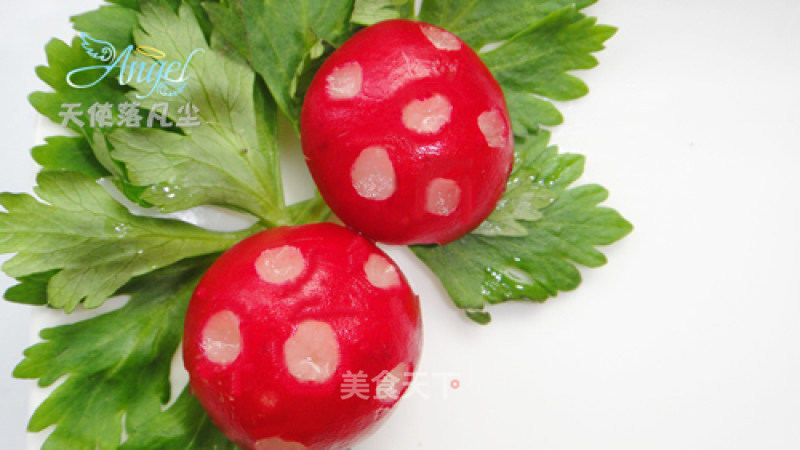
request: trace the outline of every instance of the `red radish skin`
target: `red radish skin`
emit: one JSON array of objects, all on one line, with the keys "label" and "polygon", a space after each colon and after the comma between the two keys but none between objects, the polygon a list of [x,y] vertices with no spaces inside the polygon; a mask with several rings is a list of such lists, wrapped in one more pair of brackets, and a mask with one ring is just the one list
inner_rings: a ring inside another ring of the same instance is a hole
[{"label": "red radish skin", "polygon": [[[343,227],[328,223],[271,229],[249,237],[227,251],[207,271],[193,294],[185,320],[183,351],[184,364],[189,373],[191,389],[216,425],[234,442],[245,449],[267,450],[284,449],[344,449],[365,436],[391,409],[408,386],[420,355],[422,335],[419,303],[399,269],[389,257],[367,239]],[[365,373],[360,384],[366,391],[355,392],[352,374]]]},{"label": "red radish skin", "polygon": [[513,143],[508,112],[501,88],[475,52],[455,35],[433,25],[400,19],[382,22],[359,31],[327,59],[314,78],[306,95],[301,116],[301,134],[303,149],[311,173],[321,193],[334,212],[344,223],[372,239],[391,244],[448,243],[473,230],[489,216],[502,196],[513,162]]}]

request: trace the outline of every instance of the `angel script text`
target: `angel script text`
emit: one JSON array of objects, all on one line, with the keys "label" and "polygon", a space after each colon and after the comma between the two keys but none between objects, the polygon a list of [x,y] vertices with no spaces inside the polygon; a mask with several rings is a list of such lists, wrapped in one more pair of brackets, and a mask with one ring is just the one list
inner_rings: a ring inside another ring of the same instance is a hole
[{"label": "angel script text", "polygon": [[149,91],[145,94],[135,93],[136,97],[141,99],[149,97],[154,94],[168,97],[180,95],[186,86],[186,82],[191,76],[187,71],[193,58],[205,50],[198,48],[191,52],[183,62],[176,60],[168,60],[166,53],[156,48],[130,45],[117,55],[115,47],[111,43],[90,37],[87,33],[81,33],[82,47],[90,57],[106,64],[87,66],[74,69],[67,74],[67,83],[74,88],[91,88],[109,76],[116,68],[119,72],[117,76],[120,85],[144,85],[145,89],[140,89],[143,93],[149,85]]}]

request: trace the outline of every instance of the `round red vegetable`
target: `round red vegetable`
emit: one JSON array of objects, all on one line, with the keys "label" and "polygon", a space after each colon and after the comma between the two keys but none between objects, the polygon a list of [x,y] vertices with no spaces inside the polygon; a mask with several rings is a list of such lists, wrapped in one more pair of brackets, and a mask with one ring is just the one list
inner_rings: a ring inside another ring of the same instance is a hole
[{"label": "round red vegetable", "polygon": [[306,95],[301,117],[302,146],[311,173],[321,193],[334,212],[346,224],[375,240],[391,244],[446,243],[463,236],[486,219],[502,196],[513,162],[513,143],[508,112],[501,88],[475,52],[455,35],[433,25],[405,20],[389,20],[361,30],[331,55],[318,71]]},{"label": "round red vegetable", "polygon": [[331,223],[269,229],[246,239],[222,255],[203,276],[191,300],[185,322],[183,355],[192,390],[217,426],[236,444],[248,449],[342,449],[354,443],[387,414],[406,389],[421,353],[421,325],[418,301],[397,266],[370,241],[347,229]]}]

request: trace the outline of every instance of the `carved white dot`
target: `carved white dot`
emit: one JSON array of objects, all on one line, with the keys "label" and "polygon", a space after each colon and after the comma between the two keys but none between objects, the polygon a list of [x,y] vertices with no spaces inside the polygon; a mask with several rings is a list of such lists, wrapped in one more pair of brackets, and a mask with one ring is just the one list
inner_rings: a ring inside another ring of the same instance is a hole
[{"label": "carved white dot", "polygon": [[334,99],[349,99],[358,95],[361,90],[363,79],[362,68],[358,62],[349,62],[333,69],[326,79],[327,84],[326,86],[328,95]]},{"label": "carved white dot", "polygon": [[369,97],[377,99],[386,99],[394,95],[398,90],[414,81],[428,78],[440,76],[444,67],[434,61],[425,60],[409,56],[404,50],[399,53],[403,59],[401,63],[380,68],[379,74],[376,78],[382,80],[379,86],[375,85],[371,86],[368,93]]},{"label": "carved white dot", "polygon": [[402,114],[402,121],[407,128],[413,131],[420,133],[428,134],[437,132],[450,121],[452,110],[452,105],[446,97],[440,94],[436,94],[426,99],[420,100],[413,100],[404,107]]},{"label": "carved white dot", "polygon": [[405,386],[407,385],[407,374],[409,370],[409,364],[402,362],[390,371],[386,372],[377,384],[376,389],[376,398],[382,402],[391,403],[397,400],[401,395]]},{"label": "carved white dot", "polygon": [[426,189],[426,202],[425,209],[432,214],[440,216],[447,216],[453,213],[459,206],[461,199],[461,189],[454,180],[441,178],[436,178],[429,183]]},{"label": "carved white dot", "polygon": [[300,381],[321,383],[329,379],[337,369],[340,359],[339,346],[336,334],[330,325],[324,322],[309,320],[299,323],[294,332],[284,343],[284,360],[290,374]]},{"label": "carved white dot", "polygon": [[300,250],[293,246],[285,245],[283,246],[264,250],[257,259],[255,263],[256,270],[261,279],[269,283],[279,284],[291,281],[298,277],[304,269],[306,264],[305,260]]},{"label": "carved white dot", "polygon": [[364,270],[368,280],[371,284],[379,288],[385,289],[398,286],[401,284],[400,277],[394,265],[384,257],[378,254],[371,254],[364,265]]},{"label": "carved white dot", "polygon": [[461,43],[457,37],[450,33],[440,28],[430,25],[424,24],[420,26],[422,31],[427,38],[437,49],[451,51],[455,51],[461,49]]},{"label": "carved white dot", "polygon": [[262,439],[256,442],[254,446],[255,450],[304,450],[308,448],[306,446],[298,442],[293,442],[285,441],[277,437],[272,437],[270,438]]},{"label": "carved white dot", "polygon": [[373,200],[384,200],[392,196],[396,189],[396,175],[391,161],[387,152],[383,147],[377,146],[365,148],[356,159],[351,169],[351,180],[356,191],[361,197]]},{"label": "carved white dot", "polygon": [[505,121],[500,113],[495,110],[489,110],[480,114],[478,118],[478,125],[489,146],[495,148],[502,148],[506,146],[508,142],[508,129]]},{"label": "carved white dot", "polygon": [[277,393],[267,391],[260,396],[261,403],[265,408],[270,409],[274,408],[278,405],[279,401],[279,397]]},{"label": "carved white dot", "polygon": [[217,364],[226,365],[231,363],[236,360],[241,351],[241,336],[239,326],[239,317],[231,311],[225,310],[217,313],[210,317],[202,331],[202,337],[201,346],[206,357],[210,361]]}]

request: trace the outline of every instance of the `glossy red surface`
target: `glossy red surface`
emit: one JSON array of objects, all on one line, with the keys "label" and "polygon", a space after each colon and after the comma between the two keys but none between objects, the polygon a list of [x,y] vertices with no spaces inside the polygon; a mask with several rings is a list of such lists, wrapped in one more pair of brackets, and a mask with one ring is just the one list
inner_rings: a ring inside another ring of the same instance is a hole
[{"label": "glossy red surface", "polygon": [[[301,134],[303,149],[310,171],[323,197],[344,223],[376,241],[394,244],[427,243],[447,243],[473,230],[491,213],[502,195],[513,163],[513,143],[508,112],[501,89],[476,53],[460,40],[448,34],[445,42],[451,49],[455,38],[457,50],[438,49],[422,30],[430,25],[404,20],[390,20],[361,30],[330,56],[317,73],[306,95],[301,118]],[[351,168],[362,151],[370,146],[380,146],[386,149],[396,174],[396,191],[388,198],[376,200],[359,195],[351,179]],[[428,99],[440,94],[453,106],[449,121],[435,132],[423,133],[410,130],[403,123],[403,109],[412,102]],[[426,186],[436,178],[454,180],[460,188],[460,204],[452,214],[441,216],[426,211]],[[358,93],[351,98],[337,98],[328,91],[329,76],[344,68],[351,75],[354,62],[360,64],[362,80]],[[488,111],[497,111],[505,126],[506,144],[499,147],[490,147],[478,124],[478,116]],[[437,33],[444,30],[433,27]]]},{"label": "glossy red surface", "polygon": [[[219,428],[241,447],[252,449],[259,440],[275,438],[288,442],[297,442],[313,449],[344,448],[365,435],[394,406],[376,398],[375,378],[403,363],[416,367],[421,351],[421,321],[418,301],[401,273],[399,283],[382,288],[371,285],[363,269],[371,254],[389,258],[371,242],[346,228],[331,224],[315,224],[296,227],[284,227],[268,230],[244,240],[222,255],[210,268],[199,284],[190,303],[185,322],[183,355],[192,390]],[[331,377],[322,382],[300,381],[288,371],[284,358],[284,345],[301,323],[308,320],[328,323],[335,333],[340,353],[337,367]],[[230,311],[238,317],[242,349],[234,361],[226,365],[211,361],[204,352],[203,330],[210,318],[221,311]],[[280,284],[266,282],[256,269],[255,263],[265,250],[293,246],[302,254],[306,266],[295,278]],[[346,399],[346,374],[365,372],[368,385],[367,400],[355,394]]]}]

